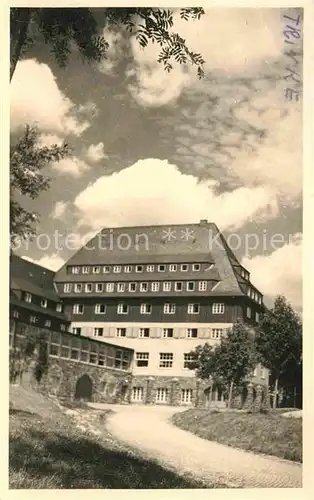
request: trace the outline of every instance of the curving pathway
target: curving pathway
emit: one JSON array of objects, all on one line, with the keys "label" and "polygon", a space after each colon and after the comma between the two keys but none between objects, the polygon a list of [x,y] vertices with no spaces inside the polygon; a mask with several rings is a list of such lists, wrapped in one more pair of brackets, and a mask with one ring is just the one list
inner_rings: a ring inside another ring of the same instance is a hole
[{"label": "curving pathway", "polygon": [[254,454],[243,450],[235,449],[213,442],[205,440],[178,428],[169,422],[171,415],[176,412],[184,410],[181,408],[132,405],[110,405],[90,403],[92,407],[99,409],[111,408],[115,413],[108,418],[107,427],[110,433],[120,440],[147,453],[164,465],[172,467],[182,472],[187,472],[212,484],[213,481],[226,484],[230,487],[261,488],[302,488],[302,466],[296,463],[268,456]]}]

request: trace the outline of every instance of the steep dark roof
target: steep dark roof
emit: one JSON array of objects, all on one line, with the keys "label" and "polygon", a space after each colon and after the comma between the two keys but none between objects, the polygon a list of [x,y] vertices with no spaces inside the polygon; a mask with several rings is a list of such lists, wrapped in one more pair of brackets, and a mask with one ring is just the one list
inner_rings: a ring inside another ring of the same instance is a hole
[{"label": "steep dark roof", "polygon": [[19,290],[43,297],[56,302],[61,302],[55,290],[54,281],[55,272],[44,267],[26,260],[18,256],[11,254],[10,259],[10,288],[13,290]]},{"label": "steep dark roof", "polygon": [[[56,283],[92,281],[104,282],[113,280],[111,275],[103,274],[95,276],[91,281],[91,275],[75,275],[67,274],[67,266],[129,264],[141,263],[152,264],[178,262],[202,262],[207,261],[214,264],[214,270],[215,278],[211,275],[193,274],[193,279],[216,279],[220,281],[217,287],[217,294],[225,294],[244,295],[232,265],[239,263],[227,244],[225,240],[215,224],[202,221],[198,224],[151,226],[144,226],[103,229],[73,256],[69,260],[55,275]],[[152,275],[145,274],[137,275],[128,274],[126,279],[130,281],[142,279],[144,281],[155,279]],[[167,230],[173,231],[173,237],[167,240]],[[158,273],[158,278],[164,280],[167,276]],[[177,274],[171,279],[180,279]],[[184,279],[190,279],[185,272]],[[118,280],[123,280],[120,273]],[[184,237],[189,234],[189,238]]]}]

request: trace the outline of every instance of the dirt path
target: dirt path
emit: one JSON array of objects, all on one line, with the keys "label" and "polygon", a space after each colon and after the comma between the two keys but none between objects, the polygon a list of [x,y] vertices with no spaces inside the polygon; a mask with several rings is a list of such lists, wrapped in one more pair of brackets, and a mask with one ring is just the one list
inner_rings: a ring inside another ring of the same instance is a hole
[{"label": "dirt path", "polygon": [[178,408],[161,407],[123,406],[102,405],[92,404],[96,408],[112,408],[116,413],[109,417],[107,427],[109,432],[122,441],[150,454],[152,458],[158,459],[161,463],[192,474],[204,480],[221,482],[232,487],[238,487],[255,488],[259,487],[274,488],[302,488],[302,465],[272,457],[259,455],[229,447],[202,439],[171,424],[169,418]]}]

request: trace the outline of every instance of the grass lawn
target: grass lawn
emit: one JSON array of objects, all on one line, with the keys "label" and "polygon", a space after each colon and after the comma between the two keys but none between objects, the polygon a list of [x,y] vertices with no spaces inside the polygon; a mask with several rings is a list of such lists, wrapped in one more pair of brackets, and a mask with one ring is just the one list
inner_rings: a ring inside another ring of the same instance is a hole
[{"label": "grass lawn", "polygon": [[183,429],[191,432],[205,439],[217,442],[233,447],[240,448],[258,453],[271,455],[294,461],[302,462],[302,418],[285,418],[275,411],[271,411],[267,414],[257,413],[231,412],[233,411],[218,412],[201,409],[191,409],[186,411],[175,414],[172,419],[174,424]]},{"label": "grass lawn", "polygon": [[[81,412],[82,424],[80,429],[73,418],[67,415],[50,401],[36,394],[32,395],[16,389],[11,399],[10,412],[10,444],[9,483],[11,489],[44,489],[57,488],[77,489],[136,488],[140,489],[159,488],[188,488],[223,487],[223,485],[208,486],[186,475],[181,477],[177,472],[165,468],[160,464],[118,442],[107,433],[105,426],[106,413],[84,408],[84,405],[68,405],[69,411]],[[97,424],[98,435],[93,434],[84,427],[84,422],[91,421]]]}]

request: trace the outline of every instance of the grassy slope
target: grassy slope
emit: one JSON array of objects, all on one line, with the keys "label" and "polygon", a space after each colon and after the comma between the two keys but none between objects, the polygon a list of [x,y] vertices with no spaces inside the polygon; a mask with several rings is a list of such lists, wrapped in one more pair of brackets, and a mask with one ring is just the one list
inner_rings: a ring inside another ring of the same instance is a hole
[{"label": "grassy slope", "polygon": [[173,415],[173,423],[182,429],[187,430],[203,438],[221,443],[230,446],[252,451],[258,453],[272,455],[290,460],[302,462],[302,419],[286,418],[282,417],[279,413],[273,412],[266,414],[254,414],[235,412],[210,412],[206,410],[191,409],[184,412]]},{"label": "grassy slope", "polygon": [[[89,409],[79,408],[82,416],[83,429],[78,428],[74,421],[50,401],[35,393],[31,393],[20,388],[12,388],[10,392],[10,488],[45,488],[90,488],[199,488],[209,487],[187,476],[179,476],[176,472],[166,469],[156,462],[118,442],[109,435],[105,428],[103,415]],[[84,429],[84,420],[88,422],[97,419],[98,436],[90,433]],[[219,487],[224,485],[211,485],[211,487]]]}]

